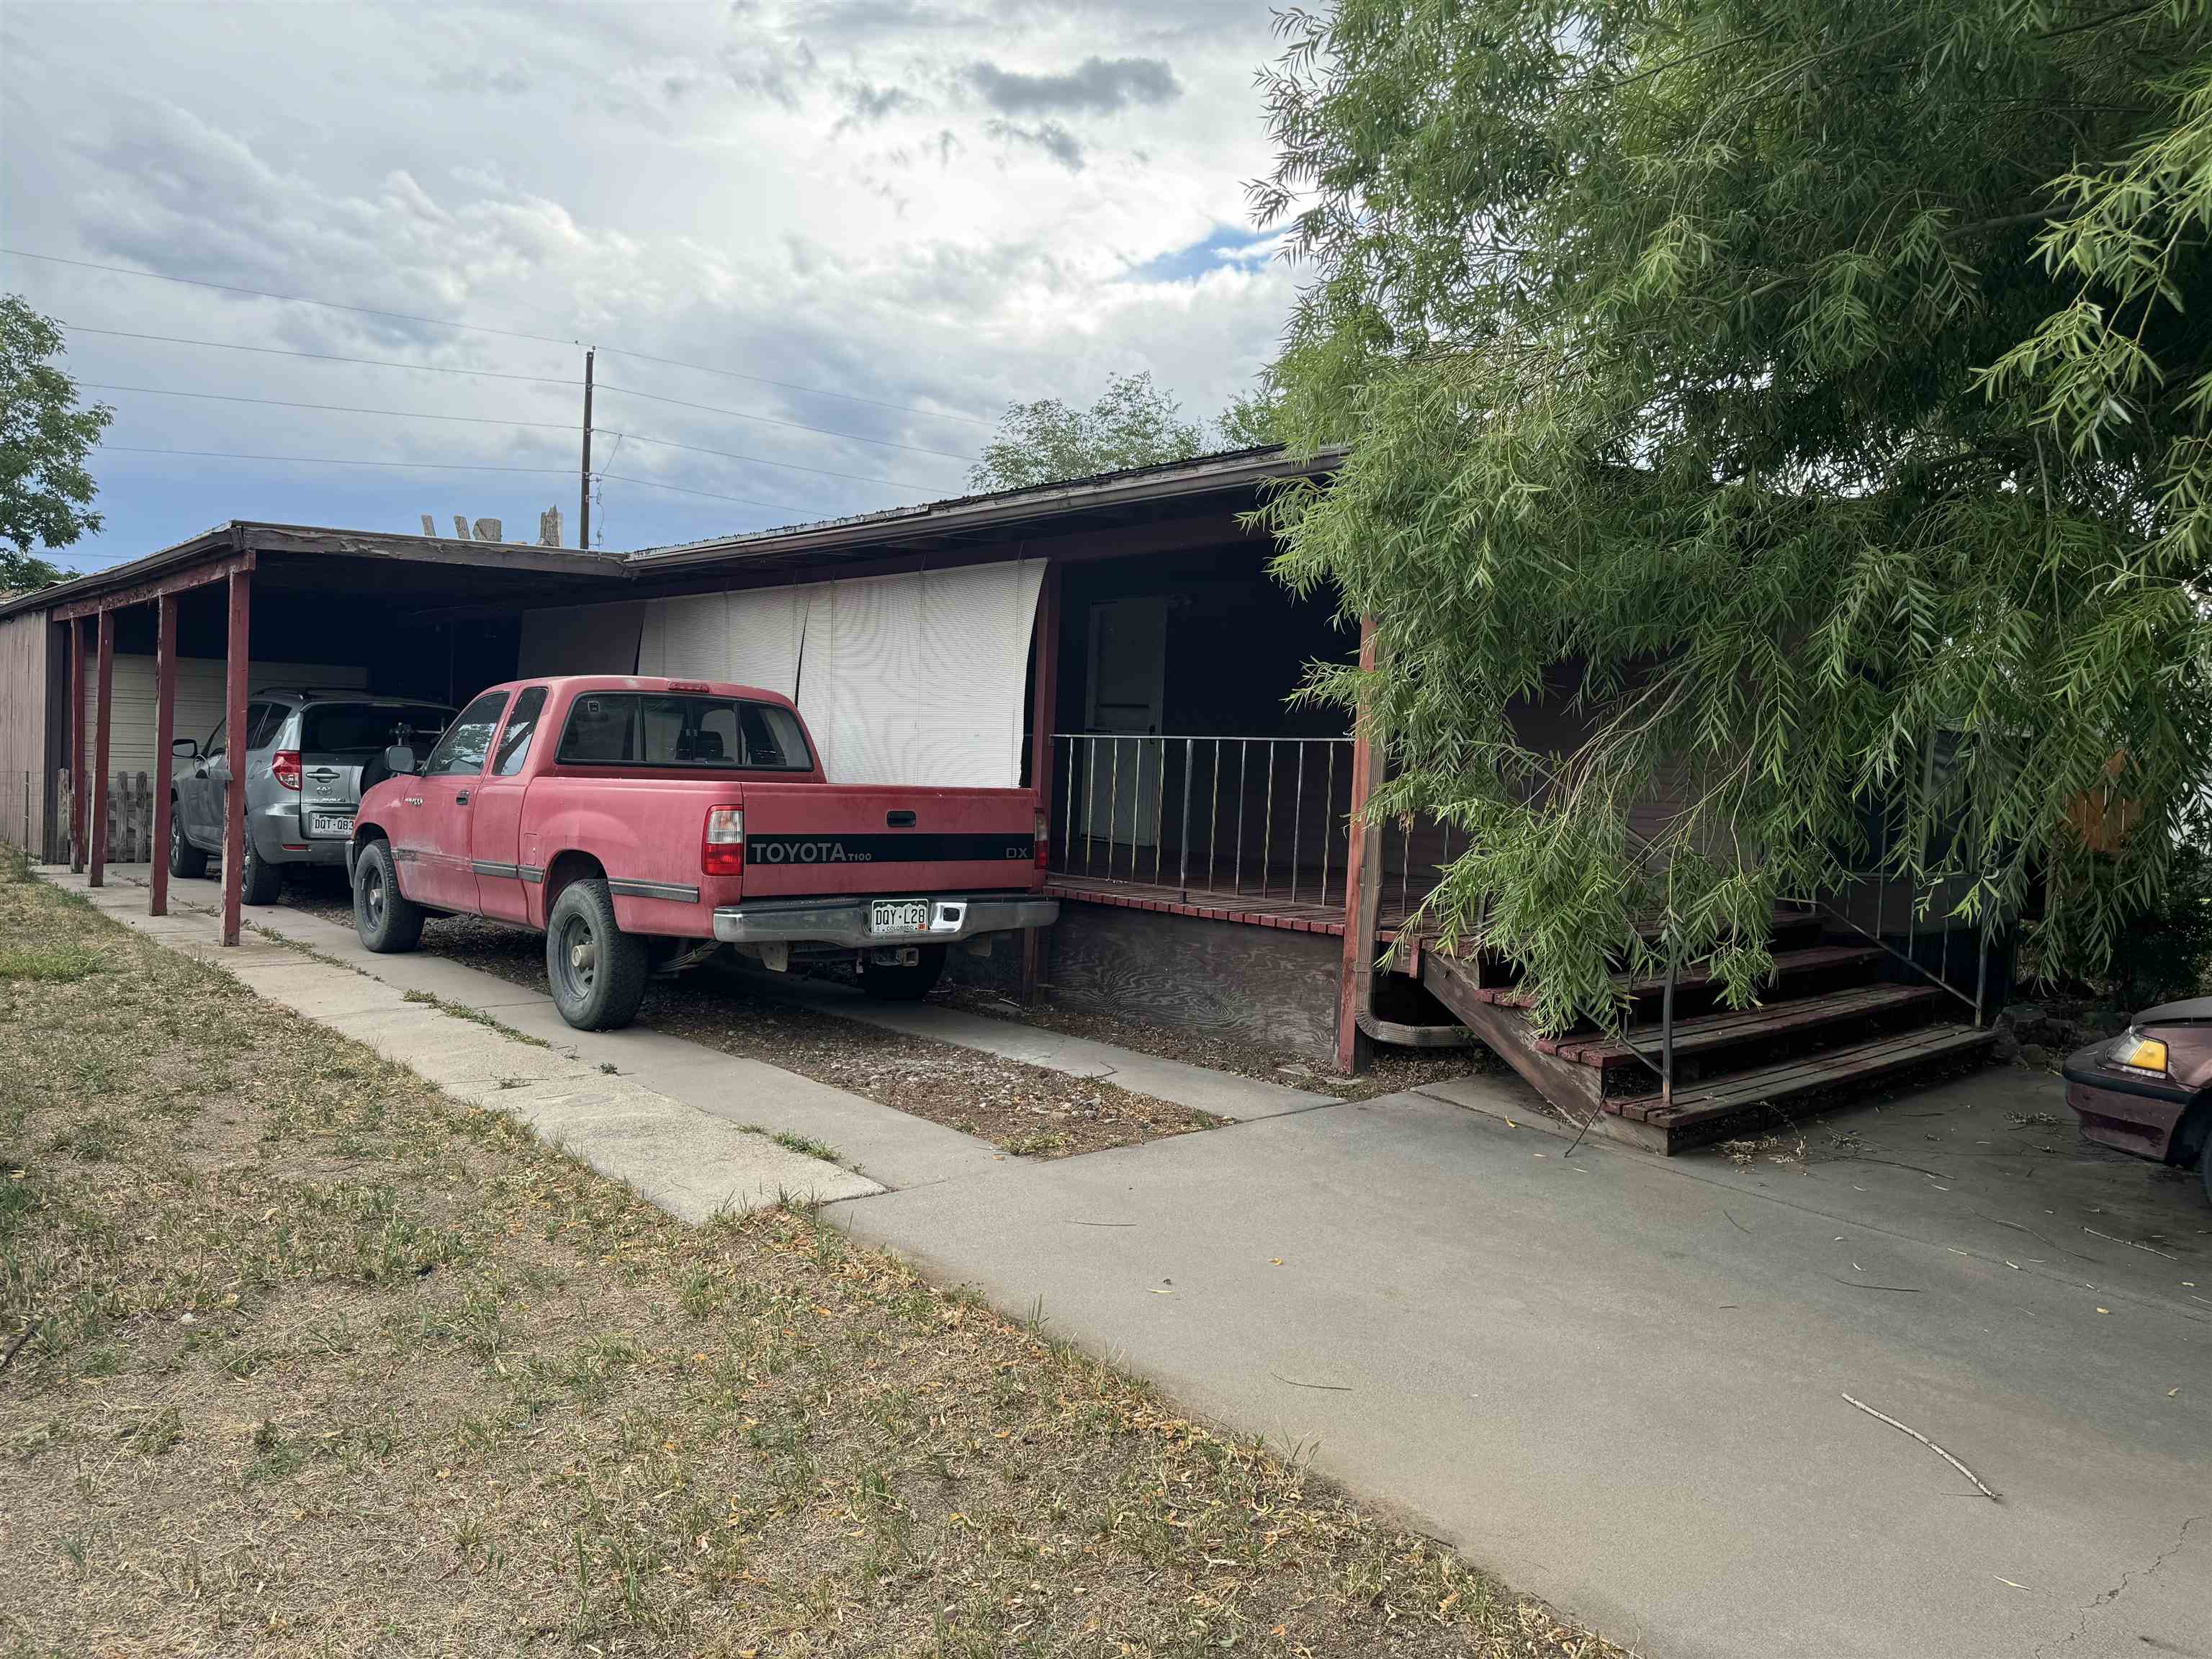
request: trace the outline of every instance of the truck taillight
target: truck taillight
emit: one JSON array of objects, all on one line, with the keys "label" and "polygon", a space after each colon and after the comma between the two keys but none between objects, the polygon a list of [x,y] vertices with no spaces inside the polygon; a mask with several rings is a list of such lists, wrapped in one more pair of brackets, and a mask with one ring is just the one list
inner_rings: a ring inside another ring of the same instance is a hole
[{"label": "truck taillight", "polygon": [[744,862],[744,823],[742,810],[735,806],[716,806],[707,814],[702,840],[702,870],[707,874],[742,874]]},{"label": "truck taillight", "polygon": [[1047,871],[1048,861],[1048,816],[1041,807],[1035,812],[1033,841],[1035,869],[1042,875]]},{"label": "truck taillight", "polygon": [[288,790],[297,791],[302,787],[301,757],[299,751],[280,750],[273,754],[270,760],[271,775],[280,787]]}]

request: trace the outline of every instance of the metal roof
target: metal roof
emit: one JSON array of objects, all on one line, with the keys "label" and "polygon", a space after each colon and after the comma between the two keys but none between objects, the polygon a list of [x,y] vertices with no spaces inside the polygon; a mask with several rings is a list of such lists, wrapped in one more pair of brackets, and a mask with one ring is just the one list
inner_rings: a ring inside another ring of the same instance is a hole
[{"label": "metal roof", "polygon": [[46,609],[135,584],[202,559],[240,552],[329,556],[617,580],[703,566],[801,565],[813,554],[842,563],[867,549],[896,543],[907,547],[1028,527],[1091,514],[1188,506],[1206,496],[1253,492],[1271,480],[1316,477],[1336,466],[1345,452],[1333,448],[1301,459],[1278,445],[1206,455],[1109,472],[621,554],[424,536],[237,520],[221,525],[155,552],[45,588],[0,599],[0,617]]}]

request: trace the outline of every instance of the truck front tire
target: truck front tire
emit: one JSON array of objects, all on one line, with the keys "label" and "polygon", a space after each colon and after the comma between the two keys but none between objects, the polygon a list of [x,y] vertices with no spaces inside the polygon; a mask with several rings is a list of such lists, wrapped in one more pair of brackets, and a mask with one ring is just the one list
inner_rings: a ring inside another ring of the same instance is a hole
[{"label": "truck front tire", "polygon": [[574,880],[562,890],[548,919],[546,939],[547,973],[553,999],[564,1020],[577,1030],[599,1030],[618,1029],[633,1022],[641,1001],[648,974],[647,947],[643,938],[624,933],[617,926],[611,896],[604,879]]},{"label": "truck front tire", "polygon": [[946,957],[946,946],[939,945],[919,947],[917,962],[911,965],[884,965],[863,961],[858,980],[862,991],[872,999],[883,1001],[908,1002],[922,1000],[934,988],[942,974]]},{"label": "truck front tire", "polygon": [[357,934],[366,949],[380,955],[415,950],[419,941],[426,914],[400,892],[389,842],[374,839],[361,849],[355,866],[354,906]]}]

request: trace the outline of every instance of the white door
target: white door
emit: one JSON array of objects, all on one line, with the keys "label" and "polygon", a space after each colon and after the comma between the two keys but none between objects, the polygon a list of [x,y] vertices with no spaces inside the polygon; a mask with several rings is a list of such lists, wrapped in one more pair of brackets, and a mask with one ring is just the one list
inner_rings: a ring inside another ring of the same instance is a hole
[{"label": "white door", "polygon": [[1160,737],[1164,701],[1167,599],[1158,596],[1095,604],[1090,611],[1085,728],[1094,735],[1082,760],[1089,834],[1111,843],[1152,848],[1158,843],[1166,745]]}]

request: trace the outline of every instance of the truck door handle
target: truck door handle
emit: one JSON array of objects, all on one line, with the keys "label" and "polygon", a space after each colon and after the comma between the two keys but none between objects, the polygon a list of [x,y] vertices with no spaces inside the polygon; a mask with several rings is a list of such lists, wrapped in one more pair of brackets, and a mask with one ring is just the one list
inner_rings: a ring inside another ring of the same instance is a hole
[{"label": "truck door handle", "polygon": [[916,823],[916,813],[912,811],[890,811],[886,815],[887,827],[896,829],[913,828]]},{"label": "truck door handle", "polygon": [[466,805],[470,799],[470,792],[465,790],[457,793],[454,803],[458,805]]}]

